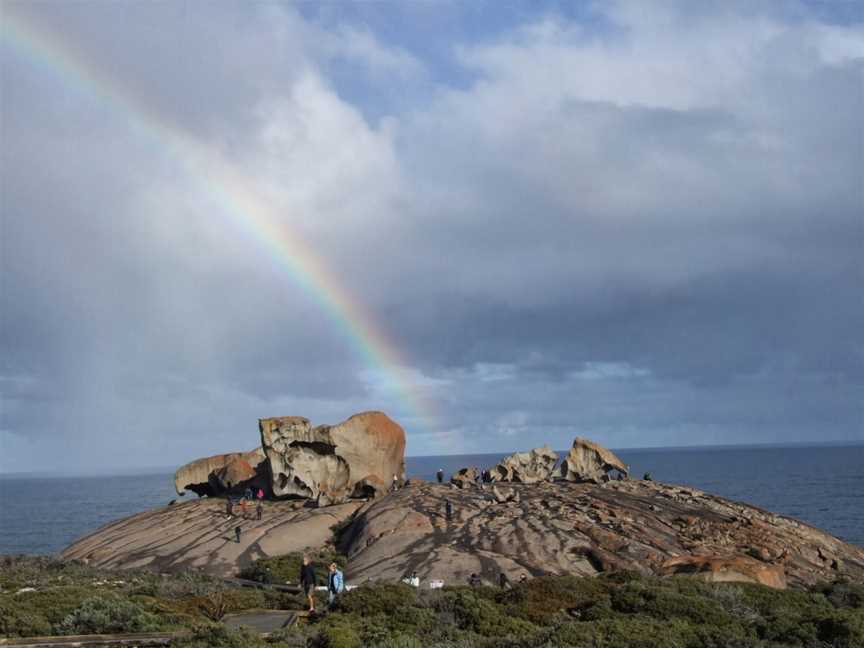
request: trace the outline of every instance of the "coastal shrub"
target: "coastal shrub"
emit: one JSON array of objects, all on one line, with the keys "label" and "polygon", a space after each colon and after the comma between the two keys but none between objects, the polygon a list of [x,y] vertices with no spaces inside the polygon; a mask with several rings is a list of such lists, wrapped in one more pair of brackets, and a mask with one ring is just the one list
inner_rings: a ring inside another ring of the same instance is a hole
[{"label": "coastal shrub", "polygon": [[479,596],[475,592],[462,590],[457,593],[454,610],[455,619],[460,629],[466,630],[485,637],[521,636],[529,633],[536,628],[531,622],[507,614],[503,608],[488,600]]},{"label": "coastal shrub", "polygon": [[320,637],[322,648],[362,648],[363,644],[355,627],[356,624],[350,623],[348,619],[340,619],[339,621],[332,622],[322,629]]},{"label": "coastal shrub", "polygon": [[160,574],[147,574],[135,581],[131,589],[133,593],[142,594],[165,599],[180,599],[195,596],[205,596],[226,587],[220,579],[195,571],[190,571],[172,575]]},{"label": "coastal shrub", "polygon": [[509,614],[541,625],[547,622],[559,612],[571,610],[578,613],[589,607],[599,605],[608,607],[608,583],[600,579],[564,576],[560,577],[548,577],[532,579],[509,590],[499,591],[495,600],[506,606]]},{"label": "coastal shrub", "polygon": [[[300,570],[302,564],[303,552],[295,552],[284,555],[258,559],[239,573],[239,577],[258,582],[271,584],[298,583]],[[335,562],[343,571],[347,563],[346,557],[331,548],[323,548],[319,550],[308,552],[316,572],[318,584],[326,584],[327,575],[330,563]]]},{"label": "coastal shrub", "polygon": [[405,584],[397,583],[395,584],[377,584],[363,585],[341,595],[335,601],[334,610],[349,614],[355,614],[359,616],[373,616],[379,614],[401,614],[407,608],[417,604],[417,589]]},{"label": "coastal shrub", "polygon": [[[612,591],[611,598],[612,608],[617,611],[631,614],[640,613],[654,618],[663,619],[684,618],[696,624],[725,627],[737,622],[716,600],[704,596],[704,587],[693,587],[694,582],[678,583],[651,582],[639,581],[628,583]],[[684,586],[685,592],[677,591],[680,585]]]},{"label": "coastal shrub", "polygon": [[88,634],[154,632],[162,628],[159,618],[148,612],[138,605],[130,601],[116,598],[103,598],[95,597],[86,600],[63,620],[58,629],[61,634]]},{"label": "coastal shrub", "polygon": [[226,614],[251,609],[268,608],[268,595],[259,590],[226,588],[203,596],[190,597],[177,602],[175,606],[178,611],[190,615],[203,616],[211,620],[219,620]]},{"label": "coastal shrub", "polygon": [[0,600],[0,636],[17,637],[26,637],[52,634],[52,625],[43,615],[26,608],[22,609],[9,599],[4,596],[4,600]]},{"label": "coastal shrub", "polygon": [[220,624],[201,624],[194,627],[189,635],[172,640],[171,648],[288,648],[292,645],[275,638],[271,641],[265,641],[256,633],[244,627],[237,629],[232,629]]},{"label": "coastal shrub", "polygon": [[845,582],[833,582],[835,583],[817,585],[813,590],[820,593],[833,605],[838,608],[854,608],[859,609],[864,608],[864,584],[857,584]]},{"label": "coastal shrub", "polygon": [[33,618],[41,617],[51,624],[59,624],[64,618],[78,607],[87,599],[93,596],[92,588],[76,586],[60,586],[45,590],[7,595],[2,598],[21,613],[26,613]]},{"label": "coastal shrub", "polygon": [[427,648],[428,644],[424,644],[419,638],[404,634],[397,634],[374,644],[369,648]]}]

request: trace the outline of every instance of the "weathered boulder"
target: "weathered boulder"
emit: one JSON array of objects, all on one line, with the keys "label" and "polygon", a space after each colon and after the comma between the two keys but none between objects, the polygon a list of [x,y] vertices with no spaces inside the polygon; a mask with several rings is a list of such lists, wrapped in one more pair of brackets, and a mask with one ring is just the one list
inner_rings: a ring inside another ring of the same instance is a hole
[{"label": "weathered boulder", "polygon": [[479,478],[481,472],[475,467],[468,467],[458,470],[451,478],[451,483],[460,488],[474,486]]},{"label": "weathered boulder", "polygon": [[262,445],[269,462],[272,493],[279,498],[289,496],[310,498],[329,504],[343,501],[351,496],[366,497],[380,494],[395,476],[400,483],[404,481],[404,461],[405,433],[401,427],[381,412],[364,412],[336,425],[323,425],[312,428],[308,419],[301,417],[278,417],[259,420]]},{"label": "weathered boulder", "polygon": [[[263,471],[263,463],[266,459],[264,451],[260,447],[249,451],[216,455],[195,460],[180,467],[175,473],[175,488],[178,495],[183,495],[187,489],[199,495],[214,495],[221,494],[235,487],[255,478],[256,474]],[[231,486],[225,486],[230,480]],[[226,471],[227,466],[232,467]]]},{"label": "weathered boulder", "polygon": [[491,488],[493,498],[499,503],[504,504],[512,501],[517,503],[521,501],[519,494],[519,492],[512,489],[500,489],[493,485]]},{"label": "weathered boulder", "polygon": [[628,467],[616,455],[606,448],[587,439],[576,437],[568,454],[554,472],[552,477],[569,481],[599,483],[608,479],[608,473],[614,469],[626,476],[630,473]]},{"label": "weathered boulder", "polygon": [[257,475],[256,471],[249,462],[239,457],[234,459],[211,475],[211,482],[215,482],[220,489],[226,492],[250,482],[255,479]]},{"label": "weathered boulder", "polygon": [[558,455],[546,445],[541,448],[535,448],[528,452],[517,452],[506,458],[490,470],[491,481],[533,483],[550,479],[558,459]]},{"label": "weathered boulder", "polygon": [[666,561],[661,568],[661,573],[665,575],[682,574],[689,574],[709,582],[738,582],[757,583],[777,589],[786,589],[787,583],[783,566],[779,564],[768,564],[747,556],[700,556],[681,556]]}]

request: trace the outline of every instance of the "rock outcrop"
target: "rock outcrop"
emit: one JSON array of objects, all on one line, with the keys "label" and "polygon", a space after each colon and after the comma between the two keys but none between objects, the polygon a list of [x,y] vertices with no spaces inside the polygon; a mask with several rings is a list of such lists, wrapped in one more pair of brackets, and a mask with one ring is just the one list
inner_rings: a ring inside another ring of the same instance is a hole
[{"label": "rock outcrop", "polygon": [[554,478],[570,481],[599,483],[607,477],[608,473],[614,470],[625,476],[629,476],[629,468],[616,455],[606,448],[587,439],[577,437],[568,453],[553,473]]},{"label": "rock outcrop", "polygon": [[478,468],[474,467],[467,467],[459,470],[451,477],[451,483],[460,488],[475,486],[480,476],[480,472]]},{"label": "rock outcrop", "polygon": [[[363,503],[358,501],[324,508],[309,508],[300,501],[265,502],[262,521],[250,514],[249,519],[225,516],[225,501],[213,498],[204,498],[146,511],[108,524],[73,543],[62,552],[61,557],[68,560],[77,559],[98,567],[122,569],[146,569],[159,572],[199,571],[221,577],[233,576],[256,559],[322,547],[332,539],[332,526],[349,518]],[[242,526],[240,542],[235,541],[234,527]]]},{"label": "rock outcrop", "polygon": [[[688,488],[655,482],[613,481],[606,483],[541,482],[534,484],[498,484],[486,489],[455,489],[435,484],[418,484],[362,506],[344,537],[342,548],[349,556],[347,578],[355,584],[369,579],[394,581],[415,569],[422,580],[441,579],[448,583],[464,584],[473,572],[489,582],[495,582],[503,571],[512,582],[521,575],[566,574],[590,576],[601,572],[625,570],[658,575],[689,573],[698,578],[757,582],[774,587],[807,586],[841,577],[864,584],[864,550],[799,521]],[[451,521],[446,520],[445,499],[454,507]]]},{"label": "rock outcrop", "polygon": [[745,556],[738,556],[730,557],[686,556],[673,558],[664,563],[660,572],[665,575],[682,574],[687,574],[695,576],[709,582],[738,582],[757,583],[777,589],[785,589],[787,585],[783,564],[770,564]]},{"label": "rock outcrop", "polygon": [[175,472],[175,488],[178,495],[183,495],[186,490],[190,490],[199,495],[214,495],[221,494],[236,488],[243,488],[254,481],[266,458],[261,447],[249,451],[216,455],[195,460],[184,465]]},{"label": "rock outcrop", "polygon": [[329,504],[343,501],[352,496],[361,497],[379,494],[392,482],[394,475],[400,483],[404,481],[404,460],[405,432],[398,424],[381,412],[364,412],[336,425],[322,425],[313,428],[308,419],[301,417],[284,417],[261,419],[259,423],[262,446],[269,462],[270,486],[273,494],[278,497],[288,496],[310,498]]},{"label": "rock outcrop", "polygon": [[529,484],[550,479],[558,459],[558,455],[547,446],[536,448],[528,452],[517,452],[506,458],[490,470],[491,481],[516,482]]}]

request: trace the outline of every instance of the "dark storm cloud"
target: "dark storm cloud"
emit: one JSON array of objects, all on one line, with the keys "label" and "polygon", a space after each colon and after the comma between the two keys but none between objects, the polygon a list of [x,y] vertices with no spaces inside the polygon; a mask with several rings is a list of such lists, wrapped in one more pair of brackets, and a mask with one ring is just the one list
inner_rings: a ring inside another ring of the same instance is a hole
[{"label": "dark storm cloud", "polygon": [[[578,432],[614,446],[864,438],[864,346],[861,80],[864,40],[860,26],[826,25],[797,5],[784,14],[732,5],[717,9],[621,2],[591,16],[522,16],[493,34],[472,32],[432,55],[428,40],[412,52],[391,44],[369,24],[318,16],[310,23],[289,6],[202,5],[138,6],[8,4],[102,71],[130,101],[122,111],[28,63],[12,50],[2,50],[3,191],[2,468],[161,464],[254,445],[256,417],[294,413],[329,422],[363,408],[382,407],[405,421],[413,453],[499,450],[545,443],[563,447]],[[410,360],[415,391],[437,405],[438,421],[421,420],[358,353],[344,326],[296,283],[289,257],[275,255],[214,188],[159,141],[135,129],[131,104],[194,137],[235,164],[279,224],[297,233]]]}]

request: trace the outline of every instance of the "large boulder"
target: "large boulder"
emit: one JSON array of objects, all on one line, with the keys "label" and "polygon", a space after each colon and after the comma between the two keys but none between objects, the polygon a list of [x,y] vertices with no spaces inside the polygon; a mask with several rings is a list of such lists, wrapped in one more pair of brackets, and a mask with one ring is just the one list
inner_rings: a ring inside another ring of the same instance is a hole
[{"label": "large boulder", "polygon": [[353,496],[364,497],[373,496],[382,492],[395,476],[400,483],[404,480],[405,432],[399,425],[381,412],[364,412],[336,425],[322,425],[313,428],[308,419],[301,417],[278,417],[259,420],[262,446],[269,461],[271,491],[277,497],[305,497],[329,504],[342,501]]},{"label": "large boulder", "polygon": [[236,487],[252,483],[258,473],[263,472],[263,462],[267,459],[261,447],[249,451],[216,455],[195,460],[180,467],[175,473],[175,490],[181,496],[189,489],[199,495],[218,495],[229,491]]},{"label": "large boulder", "polygon": [[450,481],[459,488],[463,488],[471,486],[475,486],[480,476],[480,471],[475,467],[467,467],[459,470],[452,476]]},{"label": "large boulder", "polygon": [[555,478],[569,481],[601,483],[611,470],[617,470],[625,476],[629,474],[628,466],[608,449],[587,439],[576,437],[570,450],[553,474]]},{"label": "large boulder", "polygon": [[533,483],[550,479],[558,459],[558,455],[546,445],[541,448],[535,448],[528,452],[517,452],[504,459],[500,463],[490,470],[491,481]]},{"label": "large boulder", "polygon": [[747,556],[679,556],[665,562],[661,568],[661,573],[665,575],[687,574],[708,582],[734,582],[757,583],[776,589],[786,589],[787,583],[783,566],[779,564],[768,564]]}]

